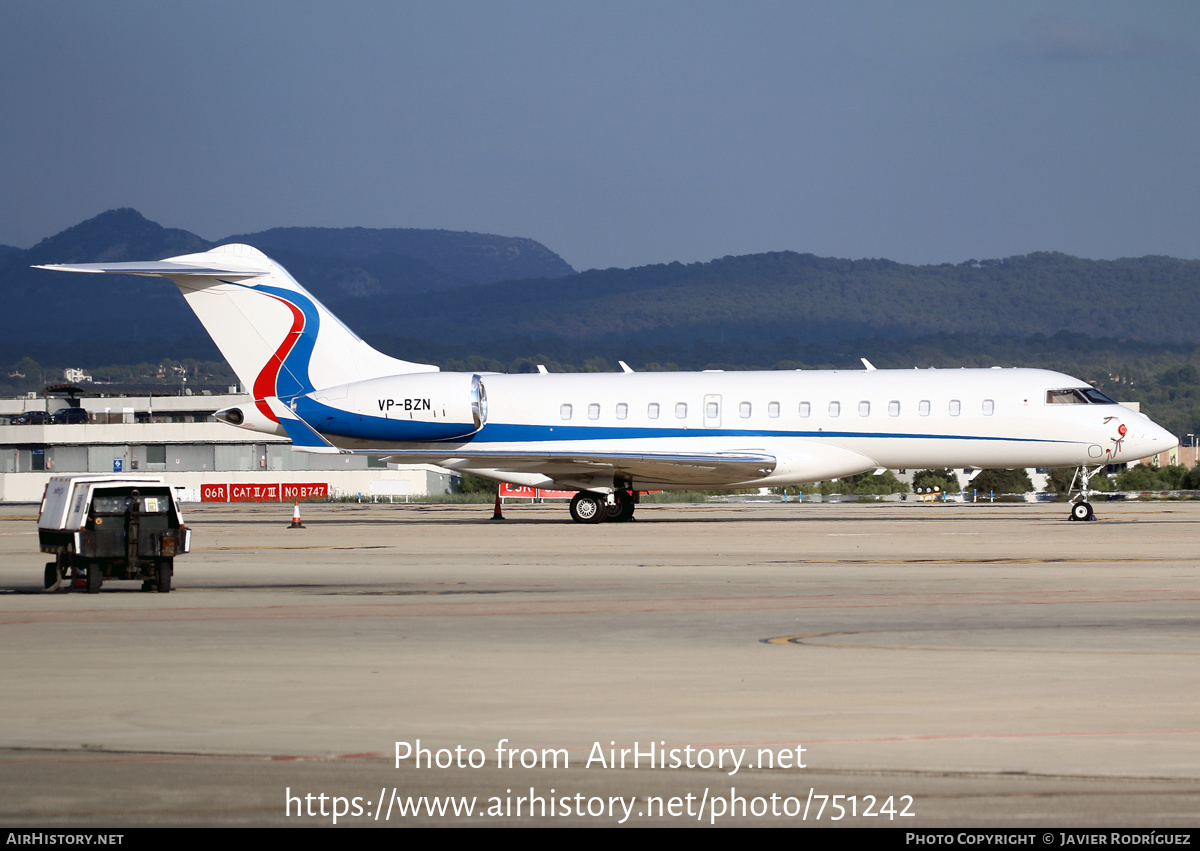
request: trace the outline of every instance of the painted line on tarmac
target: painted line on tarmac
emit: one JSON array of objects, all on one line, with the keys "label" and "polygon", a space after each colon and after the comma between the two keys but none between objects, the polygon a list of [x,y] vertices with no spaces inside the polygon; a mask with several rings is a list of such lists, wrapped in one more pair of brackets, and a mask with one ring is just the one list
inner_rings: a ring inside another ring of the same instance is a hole
[{"label": "painted line on tarmac", "polygon": [[1178,562],[1186,559],[1182,557],[1097,557],[1006,557],[984,558],[944,557],[896,559],[792,559],[751,562],[750,565],[813,564],[1035,564],[1080,563],[1084,564],[1109,563],[1113,564]]},{"label": "painted line on tarmac", "polygon": [[213,551],[256,551],[279,550],[349,550],[372,549],[385,549],[394,548],[393,545],[295,545],[291,546],[285,545],[277,546],[226,546],[204,547],[193,547],[190,552]]},{"label": "painted line on tarmac", "polygon": [[[820,596],[660,599],[626,599],[590,602],[548,601],[461,601],[438,595],[401,598],[394,602],[330,603],[316,602],[310,605],[215,607],[168,607],[5,612],[0,613],[0,625],[47,623],[74,623],[359,618],[534,616],[684,612],[880,608],[947,606],[1011,606],[1073,604],[1096,604],[1200,601],[1200,591],[1148,590],[1101,593],[1084,591],[1050,594],[1040,591],[1012,593],[988,592],[964,592],[935,595],[879,594],[851,598]],[[95,600],[119,599],[116,594],[101,592]],[[44,599],[79,599],[73,594]]]},{"label": "painted line on tarmac", "polygon": [[[1116,656],[1200,656],[1200,650],[1191,651],[1128,650],[1120,649],[1058,649],[987,647],[979,648],[957,647],[941,647],[917,645],[840,643],[816,640],[838,636],[877,634],[895,634],[888,631],[873,631],[869,632],[837,632],[773,637],[759,640],[763,644],[845,649],[896,651],[968,653],[1001,653],[1055,655]],[[1075,626],[1056,626],[1055,629],[1095,628],[1092,624]]]}]

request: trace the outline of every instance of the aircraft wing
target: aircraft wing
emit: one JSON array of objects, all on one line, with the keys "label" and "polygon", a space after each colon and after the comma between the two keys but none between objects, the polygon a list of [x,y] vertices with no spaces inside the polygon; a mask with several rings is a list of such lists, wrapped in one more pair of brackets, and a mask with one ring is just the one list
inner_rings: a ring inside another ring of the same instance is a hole
[{"label": "aircraft wing", "polygon": [[618,476],[640,482],[697,485],[721,485],[761,478],[774,470],[777,462],[773,455],[755,452],[704,453],[641,453],[558,451],[532,452],[472,450],[459,450],[453,455],[431,453],[426,450],[402,450],[388,454],[387,460],[396,463],[432,463],[459,469],[486,469],[506,472],[539,474],[562,482],[612,478]]}]

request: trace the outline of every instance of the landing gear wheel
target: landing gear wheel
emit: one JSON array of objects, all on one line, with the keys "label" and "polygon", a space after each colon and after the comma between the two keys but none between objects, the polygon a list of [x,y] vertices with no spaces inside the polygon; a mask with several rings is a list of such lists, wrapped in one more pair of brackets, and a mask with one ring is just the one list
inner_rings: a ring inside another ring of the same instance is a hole
[{"label": "landing gear wheel", "polygon": [[614,503],[607,506],[608,512],[605,522],[628,522],[632,520],[635,507],[633,496],[627,491],[622,490],[614,493]]},{"label": "landing gear wheel", "polygon": [[581,523],[599,523],[604,521],[608,513],[608,509],[604,495],[584,491],[576,494],[572,499],[570,505],[570,511],[573,521]]},{"label": "landing gear wheel", "polygon": [[159,564],[157,574],[157,589],[159,593],[169,593],[171,589],[172,576],[173,572],[173,564],[172,560],[168,560]]},{"label": "landing gear wheel", "polygon": [[1094,512],[1091,504],[1085,501],[1081,501],[1072,506],[1070,519],[1073,521],[1088,521],[1094,519]]},{"label": "landing gear wheel", "polygon": [[88,594],[98,593],[101,587],[103,579],[99,565],[92,564],[87,567],[86,590]]},{"label": "landing gear wheel", "polygon": [[45,567],[44,578],[44,588],[46,592],[55,592],[60,588],[62,579],[62,574],[59,569],[57,562],[47,562]]}]

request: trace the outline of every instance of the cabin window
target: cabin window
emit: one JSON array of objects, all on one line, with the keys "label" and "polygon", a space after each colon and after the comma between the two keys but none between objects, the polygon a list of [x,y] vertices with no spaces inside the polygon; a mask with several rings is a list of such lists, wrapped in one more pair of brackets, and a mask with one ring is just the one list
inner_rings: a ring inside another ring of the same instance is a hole
[{"label": "cabin window", "polygon": [[931,412],[931,404],[929,400],[922,400],[919,402],[918,411],[920,416],[929,416]]},{"label": "cabin window", "polygon": [[952,416],[959,416],[961,413],[961,400],[951,400],[949,404],[949,414]]},{"label": "cabin window", "polygon": [[897,400],[891,400],[888,405],[888,415],[892,417],[900,416],[900,402]]},{"label": "cabin window", "polygon": [[752,407],[751,403],[747,401],[742,401],[739,406],[739,414],[741,418],[750,418],[752,411]]},{"label": "cabin window", "polygon": [[806,418],[810,416],[811,412],[811,404],[808,402],[799,402],[799,416],[802,418]]},{"label": "cabin window", "polygon": [[987,399],[983,401],[982,411],[984,416],[992,416],[994,413],[995,405],[994,400]]},{"label": "cabin window", "polygon": [[868,417],[870,414],[870,401],[859,401],[858,412],[860,417]]},{"label": "cabin window", "polygon": [[678,402],[675,407],[675,416],[679,419],[684,419],[687,415],[687,404],[683,402]]},{"label": "cabin window", "polygon": [[588,418],[592,420],[598,420],[600,415],[600,405],[597,403],[591,403],[588,407]]},{"label": "cabin window", "polygon": [[568,403],[560,405],[560,416],[562,420],[571,420],[573,413],[573,406]]},{"label": "cabin window", "polygon": [[616,407],[616,417],[621,420],[627,419],[628,414],[628,407],[627,403],[618,403]]},{"label": "cabin window", "polygon": [[840,402],[836,401],[830,401],[828,408],[828,415],[831,417],[838,417],[840,414]]},{"label": "cabin window", "polygon": [[780,415],[780,403],[776,402],[770,402],[768,405],[768,416],[772,418],[778,418]]},{"label": "cabin window", "polygon": [[649,403],[647,410],[648,419],[658,419],[659,415],[660,407],[658,403]]},{"label": "cabin window", "polygon": [[714,401],[706,402],[706,418],[711,419],[716,419],[719,415],[719,407],[718,403]]}]

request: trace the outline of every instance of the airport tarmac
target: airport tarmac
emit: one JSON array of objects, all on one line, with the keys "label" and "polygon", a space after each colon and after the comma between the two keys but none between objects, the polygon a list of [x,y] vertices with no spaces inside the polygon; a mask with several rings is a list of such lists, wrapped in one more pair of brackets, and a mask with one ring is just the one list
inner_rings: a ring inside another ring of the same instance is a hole
[{"label": "airport tarmac", "polygon": [[[1097,502],[1098,523],[1068,523],[1064,505],[803,504],[641,506],[634,524],[572,524],[563,504],[505,507],[506,521],[491,522],[491,506],[305,505],[303,530],[288,530],[291,506],[188,506],[194,552],[177,560],[172,594],[141,593],[137,583],[109,581],[99,593],[42,593],[35,506],[0,507],[0,824],[7,826],[330,825],[333,807],[346,808],[337,825],[474,824],[788,824],[896,827],[1195,827],[1200,818],[1200,502]],[[398,810],[420,797],[474,800],[472,814],[401,816]],[[425,767],[394,755],[418,742],[449,767]]]}]

